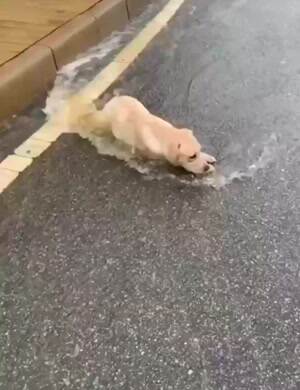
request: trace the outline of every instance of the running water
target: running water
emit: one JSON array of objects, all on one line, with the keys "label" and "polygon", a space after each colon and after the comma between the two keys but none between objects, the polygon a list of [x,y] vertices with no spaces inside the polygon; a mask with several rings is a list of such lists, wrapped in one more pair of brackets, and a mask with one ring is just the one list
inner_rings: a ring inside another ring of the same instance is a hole
[{"label": "running water", "polygon": [[84,71],[89,70],[89,67],[93,67],[93,63],[99,62],[109,55],[113,51],[119,48],[121,44],[121,39],[124,34],[120,35],[115,35],[103,43],[89,50],[82,56],[75,61],[62,67],[57,75],[54,86],[47,99],[45,108],[44,109],[45,114],[50,118],[57,113],[66,102],[68,98],[77,92],[88,83],[89,79],[80,76],[81,72]]},{"label": "running water", "polygon": [[196,178],[192,175],[187,174],[185,175],[171,172],[171,167],[162,161],[145,161],[137,157],[132,155],[130,148],[118,141],[107,137],[100,137],[93,134],[89,135],[88,139],[96,148],[99,154],[103,155],[112,156],[120,160],[125,161],[130,168],[134,169],[144,176],[148,180],[172,180],[185,185],[195,187],[206,185],[219,190],[237,180],[250,179],[254,177],[259,171],[265,168],[271,163],[278,152],[279,144],[276,134],[273,133],[264,144],[260,153],[254,162],[243,170],[232,169],[225,173],[221,173],[222,167],[218,167],[216,173],[206,177]]},{"label": "running water", "polygon": [[74,62],[66,65],[59,70],[54,86],[47,99],[44,111],[49,119],[58,112],[70,96],[76,93],[92,80],[107,63],[110,58],[114,53],[119,51],[122,47],[132,39],[159,10],[166,0],[161,0],[154,4],[150,4],[144,12],[140,16],[130,23],[124,31],[120,32],[115,32],[99,44],[82,53]]}]

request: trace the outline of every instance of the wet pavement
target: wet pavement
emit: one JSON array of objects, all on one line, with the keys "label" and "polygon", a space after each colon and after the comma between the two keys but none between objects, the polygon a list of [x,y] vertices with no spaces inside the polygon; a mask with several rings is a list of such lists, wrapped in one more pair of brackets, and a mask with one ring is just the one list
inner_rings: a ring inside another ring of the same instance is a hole
[{"label": "wet pavement", "polygon": [[204,185],[194,186],[168,176],[143,175],[114,158],[101,156],[89,142],[76,136],[63,136],[27,170],[3,195],[0,202],[0,303],[1,389],[67,389],[234,390],[238,389],[295,390],[300,388],[300,223],[299,95],[300,91],[300,4],[295,0],[284,3],[279,0],[218,0],[191,0],[186,2],[172,21],[115,86],[140,99],[149,109],[165,118],[194,129],[209,151],[216,155],[228,184],[218,191]]}]

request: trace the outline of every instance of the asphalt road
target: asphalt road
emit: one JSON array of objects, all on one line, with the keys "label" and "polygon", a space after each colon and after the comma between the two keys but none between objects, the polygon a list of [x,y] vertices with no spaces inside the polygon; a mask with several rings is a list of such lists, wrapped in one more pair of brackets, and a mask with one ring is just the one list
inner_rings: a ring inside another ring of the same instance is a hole
[{"label": "asphalt road", "polygon": [[300,112],[300,3],[296,0],[188,0],[171,22],[118,83],[117,87],[141,100],[149,109],[165,118],[194,129],[209,151],[219,158],[219,169],[229,183],[219,190],[159,174],[143,175],[114,158],[101,156],[89,142],[76,136],[63,136],[27,170],[3,195],[0,202],[0,345],[1,349],[0,388],[7,390],[78,389],[133,390],[295,390],[300,388],[300,167],[299,148]]}]

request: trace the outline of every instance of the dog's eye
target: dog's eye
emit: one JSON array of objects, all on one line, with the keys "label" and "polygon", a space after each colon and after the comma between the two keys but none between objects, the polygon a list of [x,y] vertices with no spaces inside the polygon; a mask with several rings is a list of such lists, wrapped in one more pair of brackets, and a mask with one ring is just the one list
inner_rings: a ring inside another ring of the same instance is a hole
[{"label": "dog's eye", "polygon": [[195,160],[197,157],[197,153],[196,153],[191,156],[189,158],[190,161]]}]

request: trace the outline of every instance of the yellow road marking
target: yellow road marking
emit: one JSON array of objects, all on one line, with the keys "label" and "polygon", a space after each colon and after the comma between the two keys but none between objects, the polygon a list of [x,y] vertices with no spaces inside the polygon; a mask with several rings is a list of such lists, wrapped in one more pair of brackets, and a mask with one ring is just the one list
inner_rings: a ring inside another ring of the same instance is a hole
[{"label": "yellow road marking", "polygon": [[52,143],[36,139],[32,136],[31,136],[22,144],[17,148],[14,151],[17,156],[33,158],[35,158],[42,154],[51,144]]},{"label": "yellow road marking", "polygon": [[[89,102],[97,98],[105,92],[121,75],[143,51],[147,46],[167,24],[181,6],[187,0],[170,0],[167,4],[145,27],[127,46],[120,51],[111,63],[107,66],[90,82],[78,94],[85,102]],[[24,142],[19,147],[15,149],[14,154],[9,156],[0,163],[0,193],[10,185],[24,169],[30,165],[34,159],[43,153],[64,131],[62,127],[56,127],[55,123],[59,123],[54,116],[49,123],[47,122]],[[58,117],[62,113],[57,113]]]},{"label": "yellow road marking", "polygon": [[32,162],[32,158],[30,158],[18,156],[14,154],[15,155],[10,155],[5,158],[0,164],[0,169],[4,169],[19,173],[26,169]]},{"label": "yellow road marking", "polygon": [[53,127],[53,125],[48,122],[44,125],[32,135],[32,138],[43,141],[51,143],[57,140],[57,139],[61,134],[61,130],[62,129]]},{"label": "yellow road marking", "polygon": [[19,173],[4,168],[0,168],[0,193],[4,191],[17,177]]}]

